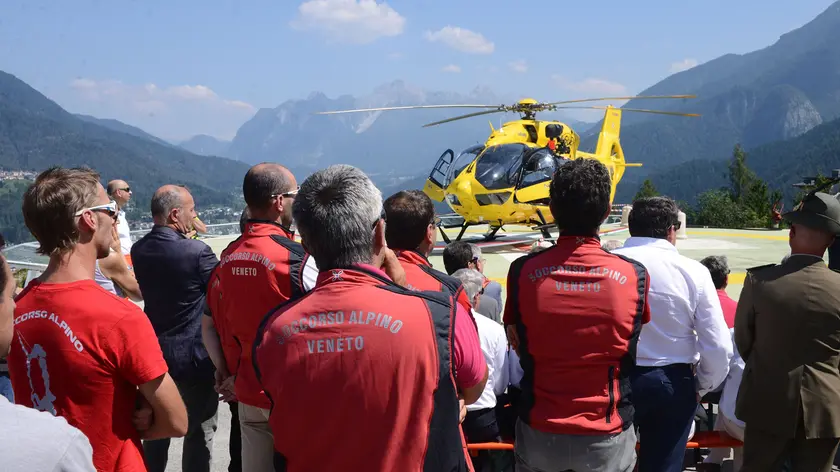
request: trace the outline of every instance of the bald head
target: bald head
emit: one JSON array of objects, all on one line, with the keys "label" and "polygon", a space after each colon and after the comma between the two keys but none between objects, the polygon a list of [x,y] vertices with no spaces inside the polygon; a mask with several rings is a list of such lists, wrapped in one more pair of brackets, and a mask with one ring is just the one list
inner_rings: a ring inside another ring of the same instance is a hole
[{"label": "bald head", "polygon": [[120,207],[124,206],[131,198],[131,193],[129,185],[123,180],[116,179],[108,182],[106,189],[109,197],[117,202]]},{"label": "bald head", "polygon": [[291,207],[295,196],[289,194],[297,189],[297,182],[292,173],[284,166],[274,163],[261,163],[250,168],[243,181],[243,194],[245,201],[249,208],[252,218],[279,222],[286,225],[291,224]]},{"label": "bald head", "polygon": [[194,202],[190,193],[186,188],[175,185],[165,185],[156,190],[152,198],[151,205],[151,211],[155,224],[160,225],[173,225],[179,222],[185,224],[192,220],[194,213]]}]

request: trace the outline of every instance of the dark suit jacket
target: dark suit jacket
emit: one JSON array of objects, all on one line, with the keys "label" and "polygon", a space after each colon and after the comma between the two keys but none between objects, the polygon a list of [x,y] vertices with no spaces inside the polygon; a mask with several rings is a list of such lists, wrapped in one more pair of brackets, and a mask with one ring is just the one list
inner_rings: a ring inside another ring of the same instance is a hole
[{"label": "dark suit jacket", "polygon": [[784,264],[760,268],[748,272],[737,308],[735,323],[735,344],[746,364],[736,404],[736,416],[745,422],[747,427],[786,438],[802,437],[796,432],[802,418],[805,438],[840,438],[840,275],[828,269],[820,258],[804,255],[793,255]]},{"label": "dark suit jacket", "polygon": [[180,381],[198,380],[212,375],[213,367],[203,343],[201,332],[201,322],[210,275],[218,260],[209,246],[202,241],[190,239],[168,227],[155,226],[150,232],[132,246],[131,253],[135,274],[144,297],[145,311],[154,328],[173,379]]}]

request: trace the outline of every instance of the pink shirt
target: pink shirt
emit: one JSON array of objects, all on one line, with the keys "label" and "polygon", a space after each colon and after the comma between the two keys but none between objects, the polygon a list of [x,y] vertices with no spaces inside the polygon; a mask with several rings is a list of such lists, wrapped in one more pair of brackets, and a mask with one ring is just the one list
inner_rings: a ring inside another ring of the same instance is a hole
[{"label": "pink shirt", "polygon": [[478,336],[477,329],[471,314],[465,310],[460,304],[456,304],[457,308],[454,332],[454,365],[457,376],[457,388],[462,389],[473,387],[483,380],[487,367]]},{"label": "pink shirt", "polygon": [[719,289],[717,292],[727,327],[731,329],[734,328],[735,317],[737,306],[737,302],[730,298],[724,289]]}]

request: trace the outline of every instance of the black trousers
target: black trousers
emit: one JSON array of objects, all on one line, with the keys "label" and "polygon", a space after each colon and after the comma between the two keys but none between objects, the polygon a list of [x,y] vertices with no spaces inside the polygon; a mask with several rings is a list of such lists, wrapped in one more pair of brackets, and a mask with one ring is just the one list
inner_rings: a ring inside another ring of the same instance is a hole
[{"label": "black trousers", "polygon": [[833,244],[828,248],[828,267],[833,270],[840,270],[840,238],[837,238]]},{"label": "black trousers", "polygon": [[241,457],[241,438],[239,417],[238,410],[238,402],[230,402],[228,404],[231,411],[231,425],[229,445],[230,464],[229,462],[228,472],[242,472]]}]

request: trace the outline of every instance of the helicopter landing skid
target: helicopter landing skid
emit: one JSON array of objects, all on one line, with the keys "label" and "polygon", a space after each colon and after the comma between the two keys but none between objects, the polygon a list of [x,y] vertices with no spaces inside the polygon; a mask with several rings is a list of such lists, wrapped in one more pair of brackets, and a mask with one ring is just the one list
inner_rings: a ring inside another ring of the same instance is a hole
[{"label": "helicopter landing skid", "polygon": [[[460,231],[458,235],[455,239],[455,241],[460,241],[469,227],[487,224],[486,222],[476,223],[470,223],[464,222],[460,227]],[[484,234],[485,241],[492,241],[496,239],[496,234],[503,226],[491,226],[487,233]],[[438,228],[443,240],[448,244],[453,241],[444,231],[444,226],[439,224]],[[457,226],[447,226],[450,227],[459,227]]]},{"label": "helicopter landing skid", "polygon": [[548,241],[553,241],[553,238],[550,233],[550,229],[554,229],[554,226],[549,224],[550,225],[542,225],[534,227],[533,229],[538,230],[542,233],[543,238]]},{"label": "helicopter landing skid", "polygon": [[546,220],[541,211],[537,208],[536,212],[540,219],[542,224],[536,227],[536,229],[539,229],[543,236],[544,240],[553,240],[549,231],[552,227],[552,225],[548,224]]}]

